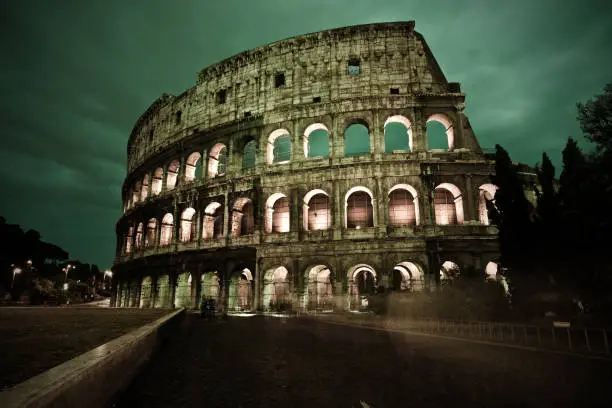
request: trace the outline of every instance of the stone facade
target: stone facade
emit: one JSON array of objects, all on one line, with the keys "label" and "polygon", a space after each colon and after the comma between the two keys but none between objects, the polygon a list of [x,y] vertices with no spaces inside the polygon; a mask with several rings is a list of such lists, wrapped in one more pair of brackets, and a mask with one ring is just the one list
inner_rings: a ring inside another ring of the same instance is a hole
[{"label": "stone facade", "polygon": [[[208,67],[198,74],[196,85],[179,96],[162,95],[138,120],[128,142],[128,173],[123,186],[124,213],[117,225],[117,254],[113,268],[115,285],[113,306],[197,307],[202,296],[214,298],[219,308],[227,310],[267,310],[291,306],[308,309],[354,308],[363,296],[382,289],[411,290],[433,289],[452,273],[470,267],[485,275],[485,266],[499,257],[495,227],[489,226],[483,197],[494,198],[495,190],[489,179],[494,169],[491,157],[483,152],[463,111],[465,98],[458,83],[448,83],[422,36],[414,30],[414,21],[348,27],[299,36],[249,50]],[[356,124],[366,127],[370,152],[357,155],[346,155],[347,128]],[[403,124],[410,149],[385,152],[385,131],[387,123]],[[427,125],[432,120],[445,125],[448,149],[428,149]],[[309,138],[313,129],[327,135],[329,155],[309,157]]]}]

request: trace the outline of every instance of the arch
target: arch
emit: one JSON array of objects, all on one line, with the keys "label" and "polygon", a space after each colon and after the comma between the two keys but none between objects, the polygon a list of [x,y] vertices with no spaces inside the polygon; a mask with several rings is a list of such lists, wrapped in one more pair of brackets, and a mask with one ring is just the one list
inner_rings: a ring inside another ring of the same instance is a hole
[{"label": "arch", "polygon": [[209,156],[208,167],[208,176],[212,178],[225,175],[227,170],[227,149],[225,144],[221,143],[217,143],[211,148]]},{"label": "arch", "polygon": [[144,227],[142,222],[141,221],[138,225],[136,230],[135,243],[134,242],[135,249],[141,249],[142,245],[143,235],[143,231]]},{"label": "arch", "polygon": [[152,196],[156,196],[160,194],[162,190],[163,180],[163,168],[159,167],[154,171],[152,179],[151,192]]},{"label": "arch", "polygon": [[397,184],[390,189],[388,196],[389,201],[388,210],[389,226],[407,226],[415,224],[420,226],[420,210],[417,191],[413,186],[406,184]]},{"label": "arch", "polygon": [[230,280],[229,287],[228,309],[232,311],[246,311],[251,310],[253,302],[253,276],[251,272],[247,267],[237,272],[235,272]]},{"label": "arch", "polygon": [[137,181],[134,185],[132,192],[132,204],[134,205],[140,201],[140,197],[141,183],[140,181]]},{"label": "arch", "polygon": [[147,229],[145,237],[145,247],[150,248],[148,247],[152,247],[156,245],[157,233],[157,220],[156,218],[152,218],[148,220],[147,225]]},{"label": "arch", "polygon": [[411,122],[405,117],[401,115],[394,115],[387,118],[384,124],[385,152],[388,153],[392,153],[395,150],[413,151],[413,139],[411,126]]},{"label": "arch", "polygon": [[320,123],[313,123],[306,128],[304,132],[304,157],[329,157],[329,131],[327,127]]},{"label": "arch", "polygon": [[357,186],[348,190],[345,196],[345,228],[351,228],[360,229],[374,226],[373,212],[374,202],[372,193],[368,188],[361,186]]},{"label": "arch", "polygon": [[192,226],[192,220],[196,211],[193,207],[188,207],[183,211],[181,215],[180,226],[180,242],[189,242],[195,239],[195,230]]},{"label": "arch", "polygon": [[253,204],[252,200],[246,197],[239,197],[234,203],[232,214],[231,236],[235,237],[243,235],[249,235],[254,233],[254,223]]},{"label": "arch", "polygon": [[156,293],[154,307],[159,308],[168,308],[170,305],[170,284],[168,275],[162,275],[157,278]]},{"label": "arch", "polygon": [[371,266],[367,264],[357,264],[347,270],[348,290],[348,309],[353,310],[362,308],[362,297],[374,294],[377,278],[376,270]]},{"label": "arch", "polygon": [[134,228],[133,226],[129,226],[125,241],[125,254],[130,254],[132,251],[132,242],[133,238]]},{"label": "arch", "polygon": [[267,233],[276,232],[289,232],[290,228],[290,222],[289,201],[286,195],[282,193],[273,193],[266,201],[266,211],[265,228]]},{"label": "arch", "polygon": [[436,224],[441,225],[464,224],[464,217],[463,204],[461,190],[455,185],[448,183],[443,183],[434,188],[434,207]]},{"label": "arch", "polygon": [[[444,126],[447,144],[447,146],[445,150],[450,151],[454,150],[454,134],[453,125],[450,119],[444,114],[437,113],[428,117],[426,123],[428,124],[431,122],[436,122]],[[427,134],[427,142],[428,150],[432,150],[431,146],[433,145],[430,140],[430,136],[434,136],[428,129]]]},{"label": "arch", "polygon": [[392,274],[392,289],[400,291],[406,290],[413,291],[419,291],[423,290],[424,284],[424,273],[420,265],[410,261],[402,261],[395,265]]},{"label": "arch", "polygon": [[149,276],[142,277],[141,286],[140,302],[139,307],[142,308],[147,308],[151,307],[152,293],[152,278]]},{"label": "arch", "polygon": [[264,275],[263,296],[263,306],[264,310],[269,310],[277,308],[281,304],[285,304],[291,301],[290,296],[290,292],[288,276],[288,270],[283,266],[279,266],[267,270]]},{"label": "arch", "polygon": [[220,280],[219,275],[217,271],[211,271],[202,274],[201,279],[201,299],[213,299],[215,302],[215,306],[218,306],[220,290]]},{"label": "arch", "polygon": [[369,129],[365,121],[357,120],[348,125],[345,129],[344,134],[344,156],[352,156],[364,154],[369,154],[371,151]]},{"label": "arch", "polygon": [[173,160],[168,166],[166,178],[166,190],[171,190],[175,188],[180,164],[178,160]]},{"label": "arch", "polygon": [[448,261],[443,262],[440,269],[440,281],[451,281],[459,277],[460,273],[460,268],[455,262],[447,260]]},{"label": "arch", "polygon": [[499,265],[495,262],[491,261],[490,260],[485,267],[485,271],[486,279],[489,280],[497,280],[498,274]]},{"label": "arch", "polygon": [[224,213],[222,206],[219,202],[210,202],[206,207],[204,212],[203,223],[202,238],[205,239],[221,238],[223,235]]},{"label": "arch", "polygon": [[493,184],[488,183],[480,186],[479,189],[479,220],[482,225],[490,225],[490,220],[488,215],[488,211],[487,202],[490,202],[495,207],[495,195],[498,188],[497,186]]},{"label": "arch", "polygon": [[251,169],[256,167],[257,148],[257,144],[255,140],[252,140],[245,144],[243,151],[243,169]]},{"label": "arch", "polygon": [[329,228],[331,224],[331,211],[329,199],[329,195],[324,190],[318,189],[310,190],[304,197],[303,208],[303,225],[305,230],[325,230]]},{"label": "arch", "polygon": [[197,174],[199,174],[197,171],[201,162],[201,154],[198,152],[193,152],[187,157],[185,164],[185,174],[184,178],[186,183],[192,182],[197,179]]},{"label": "arch", "polygon": [[177,276],[177,280],[175,292],[174,303],[174,308],[190,308],[191,304],[192,280],[192,275],[188,272],[183,272]]},{"label": "arch", "polygon": [[147,174],[145,174],[143,178],[141,191],[140,195],[141,197],[141,201],[142,201],[146,200],[148,196],[149,182],[149,175]]},{"label": "arch", "polygon": [[331,269],[326,265],[320,264],[306,268],[304,277],[305,279],[305,284],[303,296],[303,305],[305,309],[312,310],[322,309],[325,310],[329,310],[333,308],[333,284],[331,280]]},{"label": "arch", "polygon": [[289,162],[291,155],[291,146],[290,134],[286,129],[280,128],[272,131],[268,137],[267,150],[267,164],[280,164]]},{"label": "arch", "polygon": [[168,245],[172,243],[173,237],[173,228],[174,222],[172,213],[166,213],[162,219],[162,222],[160,238],[160,245]]}]

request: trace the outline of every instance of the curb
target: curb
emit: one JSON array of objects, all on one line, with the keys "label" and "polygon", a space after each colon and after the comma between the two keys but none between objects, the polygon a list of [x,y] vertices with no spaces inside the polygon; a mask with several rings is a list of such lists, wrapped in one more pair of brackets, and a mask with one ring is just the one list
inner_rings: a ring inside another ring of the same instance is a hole
[{"label": "curb", "polygon": [[116,394],[128,385],[142,366],[165,339],[169,337],[174,329],[185,316],[185,309],[180,309],[93,349],[14,386],[0,393],[0,407],[7,408],[30,407],[105,407]]}]

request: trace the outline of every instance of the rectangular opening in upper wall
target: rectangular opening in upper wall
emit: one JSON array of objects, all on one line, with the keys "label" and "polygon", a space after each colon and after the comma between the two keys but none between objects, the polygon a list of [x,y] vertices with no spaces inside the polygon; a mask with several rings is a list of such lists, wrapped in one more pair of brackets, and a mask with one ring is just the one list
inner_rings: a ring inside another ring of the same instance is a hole
[{"label": "rectangular opening in upper wall", "polygon": [[390,94],[393,95],[399,95],[400,93],[400,92],[399,88],[390,88]]},{"label": "rectangular opening in upper wall", "polygon": [[278,72],[280,73],[276,73],[274,78],[275,88],[279,88],[284,86],[285,84],[285,76],[283,72]]},{"label": "rectangular opening in upper wall", "polygon": [[249,111],[245,111],[244,114],[244,118],[247,118],[251,116],[251,112]]},{"label": "rectangular opening in upper wall", "polygon": [[226,102],[226,97],[227,93],[225,89],[221,89],[223,90],[219,90],[216,95],[216,100],[217,104],[225,104]]},{"label": "rectangular opening in upper wall", "polygon": [[321,97],[319,96],[315,97],[313,97],[312,100],[313,103],[317,103],[321,102]]},{"label": "rectangular opening in upper wall", "polygon": [[355,76],[360,74],[360,59],[355,57],[350,57],[348,63],[348,75],[351,76]]}]

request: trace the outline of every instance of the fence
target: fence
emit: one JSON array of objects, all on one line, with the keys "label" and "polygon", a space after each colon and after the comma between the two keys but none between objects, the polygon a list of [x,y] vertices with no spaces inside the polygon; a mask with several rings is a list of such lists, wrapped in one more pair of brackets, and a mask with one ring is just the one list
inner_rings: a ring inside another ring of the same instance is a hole
[{"label": "fence", "polygon": [[366,326],[382,327],[388,329],[412,331],[454,337],[468,338],[477,340],[515,344],[524,346],[582,354],[611,355],[610,341],[612,333],[612,329],[596,328],[576,328],[563,324],[549,326],[479,321],[471,321],[428,319],[413,320],[409,319],[383,319],[364,315],[342,316],[327,316],[331,320],[339,319]]}]

